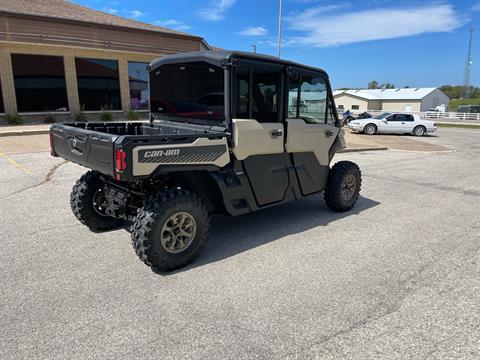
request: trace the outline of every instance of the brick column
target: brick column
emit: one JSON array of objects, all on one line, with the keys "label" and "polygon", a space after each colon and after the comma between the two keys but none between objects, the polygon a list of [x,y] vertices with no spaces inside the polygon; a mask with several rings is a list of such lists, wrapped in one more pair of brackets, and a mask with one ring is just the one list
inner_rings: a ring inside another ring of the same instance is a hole
[{"label": "brick column", "polygon": [[3,49],[0,53],[0,81],[1,83],[4,102],[5,113],[10,114],[17,114],[17,107],[13,75],[10,50]]},{"label": "brick column", "polygon": [[125,114],[129,112],[131,108],[130,105],[130,95],[129,84],[128,67],[128,63],[127,58],[123,57],[118,60],[119,80],[122,109]]},{"label": "brick column", "polygon": [[64,56],[64,66],[66,86],[67,92],[68,104],[71,117],[74,118],[75,114],[81,110],[79,101],[78,88],[74,56]]}]

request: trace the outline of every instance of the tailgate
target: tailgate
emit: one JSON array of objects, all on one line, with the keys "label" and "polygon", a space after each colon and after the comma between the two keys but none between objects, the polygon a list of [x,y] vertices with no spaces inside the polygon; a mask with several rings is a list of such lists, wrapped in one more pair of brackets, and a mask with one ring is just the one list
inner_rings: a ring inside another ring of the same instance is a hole
[{"label": "tailgate", "polygon": [[73,126],[58,124],[51,125],[51,143],[53,156],[57,156],[107,175],[114,176],[114,143],[118,136],[116,135],[78,128]]}]

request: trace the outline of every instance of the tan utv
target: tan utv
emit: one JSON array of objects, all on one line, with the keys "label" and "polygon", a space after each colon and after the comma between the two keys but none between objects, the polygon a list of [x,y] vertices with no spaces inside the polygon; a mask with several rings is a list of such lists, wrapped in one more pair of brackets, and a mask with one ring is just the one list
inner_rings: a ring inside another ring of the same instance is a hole
[{"label": "tan utv", "polygon": [[129,227],[135,252],[146,265],[161,270],[171,270],[185,265],[197,256],[206,242],[210,219],[211,214],[239,215],[300,199],[323,191],[326,204],[334,211],[347,211],[356,204],[361,185],[361,174],[357,164],[343,160],[330,167],[330,163],[336,151],[345,147],[327,74],[322,70],[272,57],[250,53],[204,51],[165,56],[149,64],[150,120],[143,122],[74,123],[54,124],[51,128],[52,155],[62,157],[91,169],[77,181],[71,194],[71,207],[76,217],[93,231],[105,231],[122,227]]}]

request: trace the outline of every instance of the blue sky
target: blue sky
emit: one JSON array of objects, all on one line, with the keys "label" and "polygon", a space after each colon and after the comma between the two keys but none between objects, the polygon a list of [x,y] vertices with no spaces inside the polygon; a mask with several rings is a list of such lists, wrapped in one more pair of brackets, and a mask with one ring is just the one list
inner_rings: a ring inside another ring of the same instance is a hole
[{"label": "blue sky", "polygon": [[[471,84],[480,87],[480,0],[448,1],[372,0],[360,1],[284,0],[283,13],[282,49],[281,54],[283,58],[323,68],[329,73],[333,87],[365,87],[370,80],[393,83],[397,86],[423,87],[462,83],[467,47],[468,28],[476,27],[473,38]],[[135,0],[74,0],[79,4],[121,16],[167,27],[204,37],[208,43],[221,48],[250,51],[252,43],[257,46],[257,52],[276,55],[279,0]]]}]

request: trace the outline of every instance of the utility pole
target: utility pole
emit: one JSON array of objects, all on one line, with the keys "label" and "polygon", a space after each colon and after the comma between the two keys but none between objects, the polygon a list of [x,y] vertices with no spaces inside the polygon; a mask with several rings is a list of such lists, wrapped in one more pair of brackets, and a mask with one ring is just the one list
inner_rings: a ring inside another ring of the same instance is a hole
[{"label": "utility pole", "polygon": [[282,21],[282,0],[279,0],[279,9],[278,28],[278,48],[277,55],[280,59],[281,47],[281,39]]},{"label": "utility pole", "polygon": [[256,53],[256,46],[257,45],[253,44],[251,46],[253,50],[253,53]]},{"label": "utility pole", "polygon": [[463,95],[464,98],[468,98],[470,94],[470,88],[469,84],[470,78],[470,74],[472,62],[471,47],[472,49],[472,37],[474,29],[472,27],[469,31],[468,49],[467,54],[464,71],[463,86],[464,86]]}]

